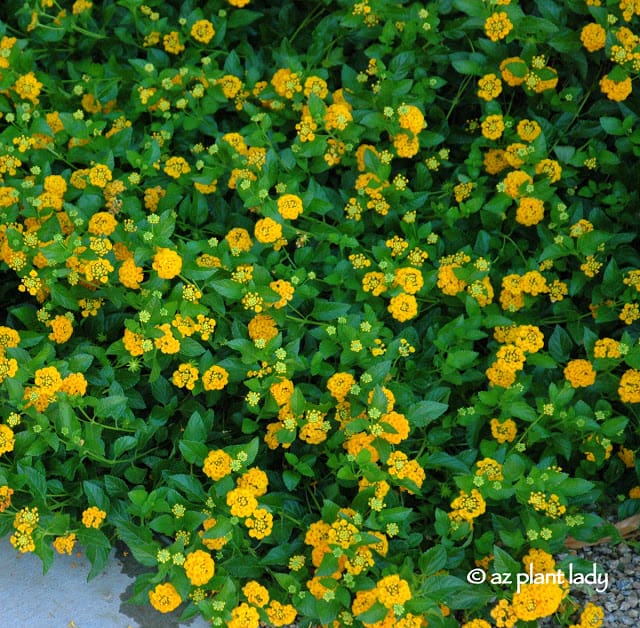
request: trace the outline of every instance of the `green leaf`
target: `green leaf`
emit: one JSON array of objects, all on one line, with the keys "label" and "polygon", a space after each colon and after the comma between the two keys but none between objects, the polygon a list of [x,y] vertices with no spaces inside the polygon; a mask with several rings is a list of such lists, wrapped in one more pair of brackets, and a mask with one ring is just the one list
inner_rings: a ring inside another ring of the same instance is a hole
[{"label": "green leaf", "polygon": [[610,419],[604,422],[601,427],[603,435],[609,438],[613,438],[618,436],[623,433],[629,423],[629,417],[618,416]]},{"label": "green leaf", "polygon": [[95,456],[104,457],[105,453],[105,446],[104,441],[102,438],[102,426],[96,423],[84,423],[84,451],[88,457]]},{"label": "green leaf", "polygon": [[517,31],[520,36],[525,37],[532,36],[536,37],[538,41],[542,41],[546,42],[548,38],[551,38],[553,34],[557,33],[559,29],[557,25],[546,19],[528,15],[519,19],[517,23]]},{"label": "green leaf", "polygon": [[58,405],[59,412],[58,423],[58,428],[62,435],[71,439],[81,433],[81,427],[80,422],[74,412],[69,402],[61,398]]},{"label": "green leaf", "polygon": [[516,418],[531,422],[537,418],[537,411],[524,401],[514,401],[516,402],[505,403],[504,410],[513,417]]},{"label": "green leaf", "polygon": [[146,566],[157,567],[157,552],[159,548],[158,544],[154,542],[152,533],[148,528],[136,525],[130,521],[123,519],[117,519],[115,525],[118,536],[128,547],[136,561]]},{"label": "green leaf", "polygon": [[224,566],[228,574],[236,578],[247,579],[258,579],[262,577],[262,568],[255,562],[247,561],[246,557],[238,556],[224,561]]},{"label": "green leaf", "polygon": [[515,528],[516,529],[502,529],[497,532],[499,536],[501,541],[508,547],[518,550],[523,546],[524,542],[524,537],[522,533],[519,529]]},{"label": "green leaf", "polygon": [[453,6],[457,9],[465,13],[470,16],[477,17],[485,17],[485,9],[474,0],[453,0]]},{"label": "green leaf", "polygon": [[203,535],[203,538],[216,539],[221,538],[232,533],[233,527],[229,520],[225,518],[220,518],[214,525],[206,530]]},{"label": "green leaf", "polygon": [[95,409],[97,415],[102,418],[108,418],[114,420],[121,418],[127,410],[128,404],[128,398],[124,395],[112,395],[98,400]]},{"label": "green leaf", "polygon": [[521,564],[516,560],[507,552],[498,546],[494,544],[493,553],[494,557],[493,562],[493,571],[497,573],[508,573],[515,574],[521,571]]},{"label": "green leaf", "polygon": [[24,477],[33,497],[37,504],[41,505],[46,502],[47,486],[46,478],[44,472],[30,466],[27,466],[19,462],[17,466],[18,473]]},{"label": "green leaf", "polygon": [[399,523],[404,522],[407,518],[412,513],[412,509],[398,506],[397,507],[387,508],[382,511],[379,516],[380,521],[386,524],[389,523]]},{"label": "green leaf", "polygon": [[84,492],[87,497],[87,502],[92,506],[96,506],[104,511],[108,511],[110,502],[99,482],[95,480],[90,481],[86,480],[83,483]]},{"label": "green leaf", "polygon": [[425,401],[421,401],[411,406],[407,413],[407,419],[411,425],[415,425],[417,427],[424,427],[445,413],[448,408],[448,404],[436,401],[426,400]]},{"label": "green leaf", "polygon": [[83,353],[76,353],[70,357],[69,362],[69,370],[76,372],[86,372],[89,367],[93,362],[94,356],[89,354]]},{"label": "green leaf", "polygon": [[182,492],[186,498],[195,501],[202,501],[206,500],[206,493],[198,480],[194,476],[183,474],[177,474],[169,473],[167,479],[167,484],[172,487]]},{"label": "green leaf", "polygon": [[426,468],[441,469],[439,468],[448,469],[457,473],[469,473],[469,467],[459,458],[451,455],[443,451],[439,451],[429,455],[423,465]]},{"label": "green leaf", "polygon": [[106,492],[109,496],[114,497],[121,497],[127,494],[128,489],[128,485],[123,480],[112,475],[104,475],[103,478]]},{"label": "green leaf", "polygon": [[75,311],[79,309],[77,298],[73,297],[68,289],[56,282],[52,282],[49,286],[51,294],[51,299],[53,303],[59,305],[65,309]]},{"label": "green leaf", "polygon": [[227,22],[229,28],[240,28],[245,27],[262,17],[263,13],[246,9],[233,10]]},{"label": "green leaf", "polygon": [[302,391],[299,387],[295,387],[294,391],[290,399],[290,405],[292,412],[296,415],[301,415],[304,411],[306,407],[306,402]]},{"label": "green leaf", "polygon": [[78,539],[84,548],[87,556],[91,564],[91,569],[86,580],[90,580],[102,574],[109,560],[111,552],[111,545],[105,534],[100,530],[90,528],[82,530],[78,532]]},{"label": "green leaf", "polygon": [[419,565],[424,575],[429,576],[434,574],[444,568],[447,562],[447,553],[443,545],[436,545],[423,554],[419,561]]},{"label": "green leaf", "polygon": [[622,121],[617,118],[608,116],[601,116],[600,119],[600,124],[605,131],[609,134],[619,136],[626,134],[623,127]]},{"label": "green leaf", "polygon": [[152,519],[148,524],[149,528],[157,532],[170,536],[174,534],[176,530],[176,520],[172,515],[166,514],[162,514]]},{"label": "green leaf", "polygon": [[116,439],[113,444],[113,458],[120,458],[124,454],[133,450],[135,450],[139,440],[135,437],[130,435],[124,435]]},{"label": "green leaf", "polygon": [[580,478],[566,478],[558,487],[558,491],[567,496],[579,496],[588,493],[595,486],[593,482]]},{"label": "green leaf", "polygon": [[330,576],[335,573],[339,570],[339,566],[338,559],[332,552],[326,552],[323,556],[322,560],[318,568],[315,573],[316,576],[321,577],[326,576]]},{"label": "green leaf", "polygon": [[478,352],[470,350],[456,350],[448,353],[446,360],[446,364],[458,370],[463,370],[471,366],[479,354]]},{"label": "green leaf", "polygon": [[506,459],[503,465],[503,473],[506,477],[513,478],[517,478],[523,475],[524,471],[525,473],[526,466],[525,462],[523,458],[517,454],[510,454]]},{"label": "green leaf", "polygon": [[561,326],[557,325],[556,326],[549,340],[549,352],[556,361],[561,363],[567,361],[571,354],[574,344],[569,335]]},{"label": "green leaf", "polygon": [[323,321],[335,321],[335,319],[348,313],[351,307],[349,304],[343,303],[339,303],[317,299],[313,310],[310,316],[312,318]]},{"label": "green leaf", "polygon": [[292,491],[297,487],[301,479],[301,475],[295,471],[287,469],[282,472],[282,478],[287,490]]},{"label": "green leaf", "polygon": [[453,67],[458,73],[466,75],[481,75],[483,71],[483,65],[477,61],[470,58],[452,58],[451,63]]},{"label": "green leaf", "polygon": [[226,299],[234,300],[238,300],[242,298],[242,288],[240,284],[229,279],[222,279],[218,280],[210,280],[209,282],[211,289],[219,294]]},{"label": "green leaf", "polygon": [[471,585],[457,577],[446,575],[435,575],[426,579],[421,592],[421,596],[427,596],[439,600],[447,600],[447,605],[455,609],[464,609],[487,604],[490,599],[494,598],[494,593],[479,585]]},{"label": "green leaf", "polygon": [[201,416],[198,412],[194,412],[189,419],[183,435],[184,440],[191,441],[197,441],[202,442],[206,441],[207,435],[207,430]]},{"label": "green leaf", "polygon": [[371,624],[382,621],[386,616],[389,610],[383,605],[380,602],[376,601],[370,608],[356,616],[358,620],[364,623]]},{"label": "green leaf", "polygon": [[253,464],[258,454],[260,443],[260,438],[255,437],[248,443],[242,446],[242,450],[246,455],[245,466],[249,466]]},{"label": "green leaf", "polygon": [[208,454],[208,448],[203,442],[188,440],[181,440],[179,443],[179,448],[184,458],[188,463],[202,466],[205,458]]}]

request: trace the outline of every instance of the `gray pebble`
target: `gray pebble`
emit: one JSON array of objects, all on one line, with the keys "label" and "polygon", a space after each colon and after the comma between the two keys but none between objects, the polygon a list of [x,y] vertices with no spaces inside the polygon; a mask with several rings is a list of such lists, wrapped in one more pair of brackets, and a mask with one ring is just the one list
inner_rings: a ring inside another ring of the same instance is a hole
[{"label": "gray pebble", "polygon": [[[592,586],[584,586],[574,585],[571,589],[571,594],[583,609],[588,601],[603,607],[605,613],[603,625],[606,628],[615,628],[626,626],[637,628],[640,624],[640,549],[624,543],[614,546],[606,544],[593,546],[555,556],[557,561],[574,559],[596,564],[598,573],[606,573],[608,577],[608,587],[606,591],[597,593]],[[540,628],[551,628],[557,625],[552,618],[546,618],[538,623]],[[579,614],[572,621],[579,621]]]}]

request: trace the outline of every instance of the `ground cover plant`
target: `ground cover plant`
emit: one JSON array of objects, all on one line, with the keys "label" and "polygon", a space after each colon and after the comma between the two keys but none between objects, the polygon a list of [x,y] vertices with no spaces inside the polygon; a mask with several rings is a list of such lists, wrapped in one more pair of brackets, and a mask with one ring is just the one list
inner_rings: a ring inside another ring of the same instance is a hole
[{"label": "ground cover plant", "polygon": [[442,627],[530,626],[551,615],[558,626],[601,626],[603,610],[573,597],[593,565],[555,560],[569,536],[586,542],[616,533],[604,515],[621,519],[640,511],[637,450],[640,394],[640,271],[637,168],[640,100],[633,84],[640,68],[640,4],[628,0],[388,2],[384,0],[297,2],[242,0],[7,1],[0,11],[0,530],[19,552],[36,552],[48,568],[56,554],[84,550],[98,575],[117,540],[148,570],[137,578],[133,602],[235,628],[260,625]]}]

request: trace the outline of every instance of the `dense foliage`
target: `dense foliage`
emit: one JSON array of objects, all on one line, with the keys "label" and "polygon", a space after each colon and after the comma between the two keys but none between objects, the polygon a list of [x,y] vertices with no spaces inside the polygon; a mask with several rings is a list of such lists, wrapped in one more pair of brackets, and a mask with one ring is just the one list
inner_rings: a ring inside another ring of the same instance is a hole
[{"label": "dense foliage", "polygon": [[[640,4],[626,0],[498,0],[265,2],[261,0],[8,1],[0,11],[0,530],[20,552],[37,552],[46,566],[79,543],[99,574],[118,538],[148,571],[137,579],[133,601],[236,628],[267,625],[474,628],[531,625],[553,614],[558,625],[599,626],[603,610],[574,603],[572,594],[593,565],[554,561],[569,535],[586,542],[614,532],[604,515],[622,518],[640,511],[637,459],[640,389],[640,270],[637,169],[640,100],[632,85],[640,68]],[[558,571],[575,574],[572,582],[549,578]]]}]

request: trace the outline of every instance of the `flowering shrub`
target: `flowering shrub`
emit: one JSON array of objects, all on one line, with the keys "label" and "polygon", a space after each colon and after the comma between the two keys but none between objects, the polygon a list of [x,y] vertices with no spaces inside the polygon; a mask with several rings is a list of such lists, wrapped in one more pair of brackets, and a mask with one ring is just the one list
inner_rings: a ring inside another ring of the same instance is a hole
[{"label": "flowering shrub", "polygon": [[[640,510],[636,459],[640,395],[640,257],[638,253],[636,157],[640,154],[639,101],[632,84],[640,68],[640,13],[635,2],[588,0],[526,2],[454,0],[433,3],[329,0],[314,3],[208,0],[182,2],[7,0],[0,23],[0,295],[0,530],[20,552],[37,552],[45,566],[80,543],[98,575],[118,539],[147,570],[137,580],[132,601],[231,627],[278,626],[450,627],[519,626],[555,614],[557,625],[600,626],[604,613],[593,604],[578,608],[568,581],[545,576],[587,569],[578,562],[554,560],[569,535],[587,542],[616,532],[603,515],[629,516]],[[514,574],[522,572],[532,580],[516,588]]]}]

